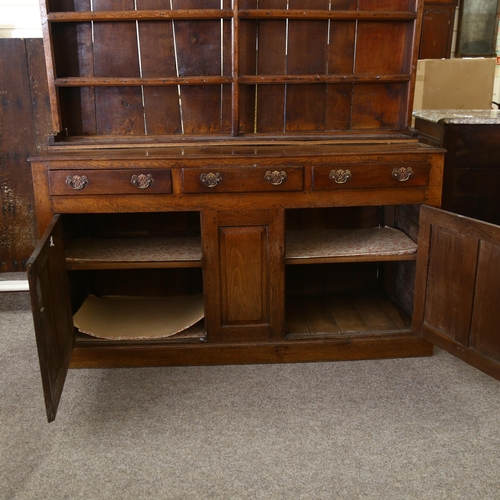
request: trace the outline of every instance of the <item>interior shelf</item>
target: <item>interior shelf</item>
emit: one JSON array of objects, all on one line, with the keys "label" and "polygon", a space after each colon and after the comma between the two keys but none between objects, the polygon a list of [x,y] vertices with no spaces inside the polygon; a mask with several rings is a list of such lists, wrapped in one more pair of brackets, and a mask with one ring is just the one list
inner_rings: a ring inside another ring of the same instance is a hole
[{"label": "interior shelf", "polygon": [[96,269],[147,268],[158,268],[201,267],[201,238],[197,236],[185,236],[187,237],[111,239],[84,238],[73,241],[66,251],[66,265],[69,270]]},{"label": "interior shelf", "polygon": [[376,228],[308,230],[292,231],[286,231],[286,264],[310,264],[344,262],[355,262],[416,260],[417,244],[401,231],[390,227],[376,227]]},{"label": "interior shelf", "polygon": [[[388,227],[380,228],[338,229],[287,231],[286,236],[287,247],[286,252],[286,264],[304,264],[375,261],[416,260],[417,244],[401,231]],[[190,267],[201,267],[201,238],[193,237],[110,239],[83,238],[74,241],[66,250],[66,265],[69,270],[98,269]]]},{"label": "interior shelf", "polygon": [[319,337],[332,337],[357,334],[362,335],[389,335],[410,333],[411,318],[400,306],[382,294],[369,293],[365,294],[326,294],[322,295],[289,297],[286,302],[286,335],[288,339]]}]

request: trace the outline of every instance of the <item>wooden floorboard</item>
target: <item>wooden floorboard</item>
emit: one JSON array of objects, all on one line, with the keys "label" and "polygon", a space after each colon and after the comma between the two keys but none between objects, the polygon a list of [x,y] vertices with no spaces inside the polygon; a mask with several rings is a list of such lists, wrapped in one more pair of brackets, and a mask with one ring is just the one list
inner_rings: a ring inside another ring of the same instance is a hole
[{"label": "wooden floorboard", "polygon": [[302,297],[291,297],[287,301],[286,333],[288,338],[300,338],[304,336],[321,337],[356,334],[367,335],[367,334],[384,335],[409,332],[411,323],[409,315],[383,295],[365,294],[361,295],[343,294],[332,294]]},{"label": "wooden floorboard", "polygon": [[371,331],[384,330],[397,330],[398,328],[396,324],[387,313],[378,300],[374,300],[365,296],[361,296],[356,302],[356,307],[360,314],[363,318]]},{"label": "wooden floorboard", "polygon": [[326,303],[322,299],[306,298],[302,305],[302,312],[311,332],[318,334],[325,333],[338,333],[340,330],[335,321]]}]

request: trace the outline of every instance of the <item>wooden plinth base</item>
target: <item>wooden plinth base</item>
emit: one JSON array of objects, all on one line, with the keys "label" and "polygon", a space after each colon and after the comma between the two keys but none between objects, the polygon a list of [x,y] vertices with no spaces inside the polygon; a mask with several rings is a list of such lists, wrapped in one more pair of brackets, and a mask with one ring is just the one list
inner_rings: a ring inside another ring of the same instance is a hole
[{"label": "wooden plinth base", "polygon": [[407,357],[430,356],[433,352],[433,345],[418,337],[411,335],[399,335],[390,337],[362,338],[358,337],[346,339],[340,338],[317,340],[286,340],[278,342],[225,344],[210,344],[206,343],[183,345],[85,345],[75,347],[69,368],[109,368],[151,366],[165,366],[243,364],[307,362],[359,360]]}]

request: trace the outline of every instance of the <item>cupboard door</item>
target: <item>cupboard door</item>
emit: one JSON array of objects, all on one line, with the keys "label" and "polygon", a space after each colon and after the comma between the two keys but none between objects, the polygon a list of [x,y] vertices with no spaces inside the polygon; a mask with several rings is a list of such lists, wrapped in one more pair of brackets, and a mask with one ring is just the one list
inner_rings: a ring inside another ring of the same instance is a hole
[{"label": "cupboard door", "polygon": [[413,323],[414,332],[488,374],[500,380],[500,330],[498,326],[498,313],[500,309],[500,227],[463,216],[425,206],[421,208]]},{"label": "cupboard door", "polygon": [[62,222],[56,214],[43,237],[37,245],[27,264],[27,270],[29,282],[35,331],[48,421],[54,421],[74,346],[73,322],[71,312],[70,295],[64,259],[64,254]]},{"label": "cupboard door", "polygon": [[441,1],[425,1],[422,22],[422,28],[420,45],[419,50],[419,59],[433,59],[450,58],[453,32],[456,5],[459,1],[453,0]]},{"label": "cupboard door", "polygon": [[206,212],[203,217],[205,313],[208,341],[254,341],[283,337],[284,291],[284,248],[283,211],[277,210],[232,211]]}]

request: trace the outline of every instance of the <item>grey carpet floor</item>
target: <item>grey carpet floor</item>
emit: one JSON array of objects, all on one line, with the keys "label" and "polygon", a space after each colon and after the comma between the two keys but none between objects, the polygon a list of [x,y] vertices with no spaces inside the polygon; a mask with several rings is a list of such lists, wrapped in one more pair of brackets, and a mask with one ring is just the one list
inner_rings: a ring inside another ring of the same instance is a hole
[{"label": "grey carpet floor", "polygon": [[500,499],[500,383],[438,349],[432,358],[305,364],[93,370],[70,370],[55,423],[46,423],[31,315],[25,295],[0,294],[0,340],[1,414],[0,499],[34,499],[356,499]]}]

